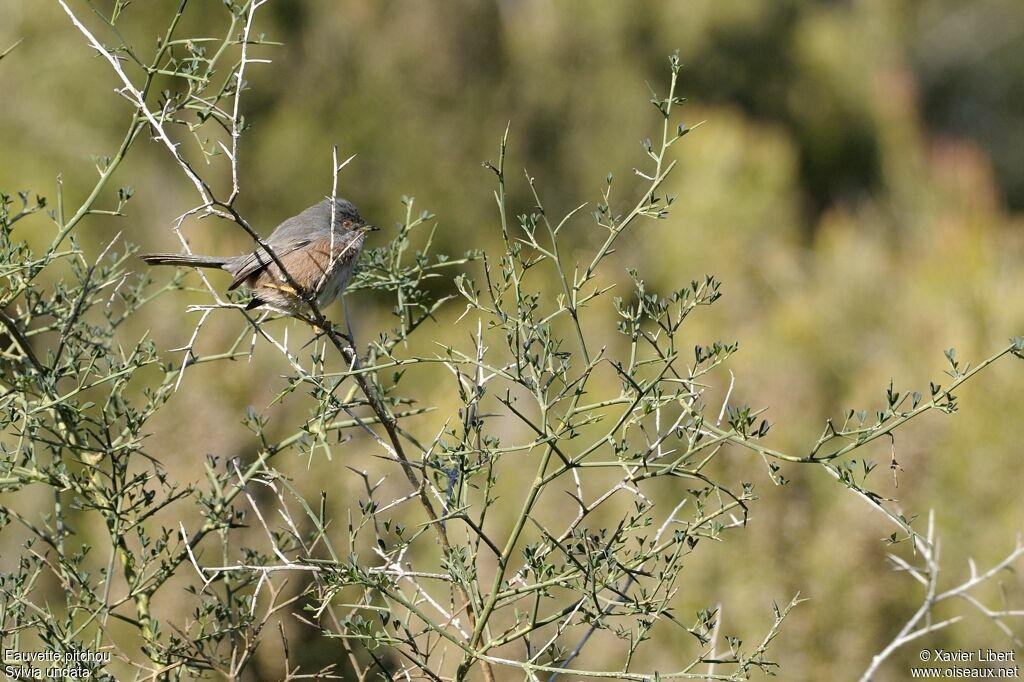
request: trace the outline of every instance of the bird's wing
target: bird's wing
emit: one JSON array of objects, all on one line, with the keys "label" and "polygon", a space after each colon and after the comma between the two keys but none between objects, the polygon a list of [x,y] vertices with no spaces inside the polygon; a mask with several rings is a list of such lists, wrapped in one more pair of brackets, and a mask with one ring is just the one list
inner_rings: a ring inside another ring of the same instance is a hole
[{"label": "bird's wing", "polygon": [[[238,258],[225,267],[233,274],[234,278],[228,290],[233,290],[242,284],[251,276],[258,273],[270,265],[274,264],[273,258],[261,247],[252,253]],[[297,239],[279,243],[269,243],[278,259],[282,259],[287,255],[309,244],[311,240],[307,239]]]}]

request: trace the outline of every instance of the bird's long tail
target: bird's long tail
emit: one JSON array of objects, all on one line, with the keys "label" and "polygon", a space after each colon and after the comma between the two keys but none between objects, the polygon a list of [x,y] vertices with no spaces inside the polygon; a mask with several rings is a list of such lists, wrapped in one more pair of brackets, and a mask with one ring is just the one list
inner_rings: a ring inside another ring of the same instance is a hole
[{"label": "bird's long tail", "polygon": [[231,259],[223,257],[194,255],[181,253],[155,253],[151,254],[140,255],[141,260],[151,265],[170,265],[215,268],[221,268]]}]

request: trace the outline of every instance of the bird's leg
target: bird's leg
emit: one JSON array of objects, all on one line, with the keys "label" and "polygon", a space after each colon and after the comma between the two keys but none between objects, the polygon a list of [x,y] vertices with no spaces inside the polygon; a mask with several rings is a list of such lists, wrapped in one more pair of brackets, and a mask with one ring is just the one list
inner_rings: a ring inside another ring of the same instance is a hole
[{"label": "bird's leg", "polygon": [[340,330],[328,320],[324,320],[327,326],[327,329],[321,328],[316,320],[304,316],[300,318],[310,325],[315,334],[313,338],[302,347],[304,348],[322,337],[326,335],[339,337],[345,340],[350,346],[354,346],[354,342],[351,336]]}]

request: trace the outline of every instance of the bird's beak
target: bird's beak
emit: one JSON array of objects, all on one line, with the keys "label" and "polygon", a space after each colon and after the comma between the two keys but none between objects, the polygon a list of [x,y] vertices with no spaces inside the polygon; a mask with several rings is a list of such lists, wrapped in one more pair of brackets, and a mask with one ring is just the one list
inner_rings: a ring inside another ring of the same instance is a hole
[{"label": "bird's beak", "polygon": [[380,230],[381,228],[379,226],[373,225],[364,225],[362,229],[367,232],[375,232]]}]

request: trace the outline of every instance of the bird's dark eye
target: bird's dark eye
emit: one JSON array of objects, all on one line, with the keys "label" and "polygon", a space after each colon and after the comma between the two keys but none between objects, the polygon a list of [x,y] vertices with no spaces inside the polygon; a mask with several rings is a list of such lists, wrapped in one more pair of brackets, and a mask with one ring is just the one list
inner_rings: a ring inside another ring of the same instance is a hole
[{"label": "bird's dark eye", "polygon": [[351,220],[344,220],[342,224],[344,228],[351,228],[353,224]]}]

